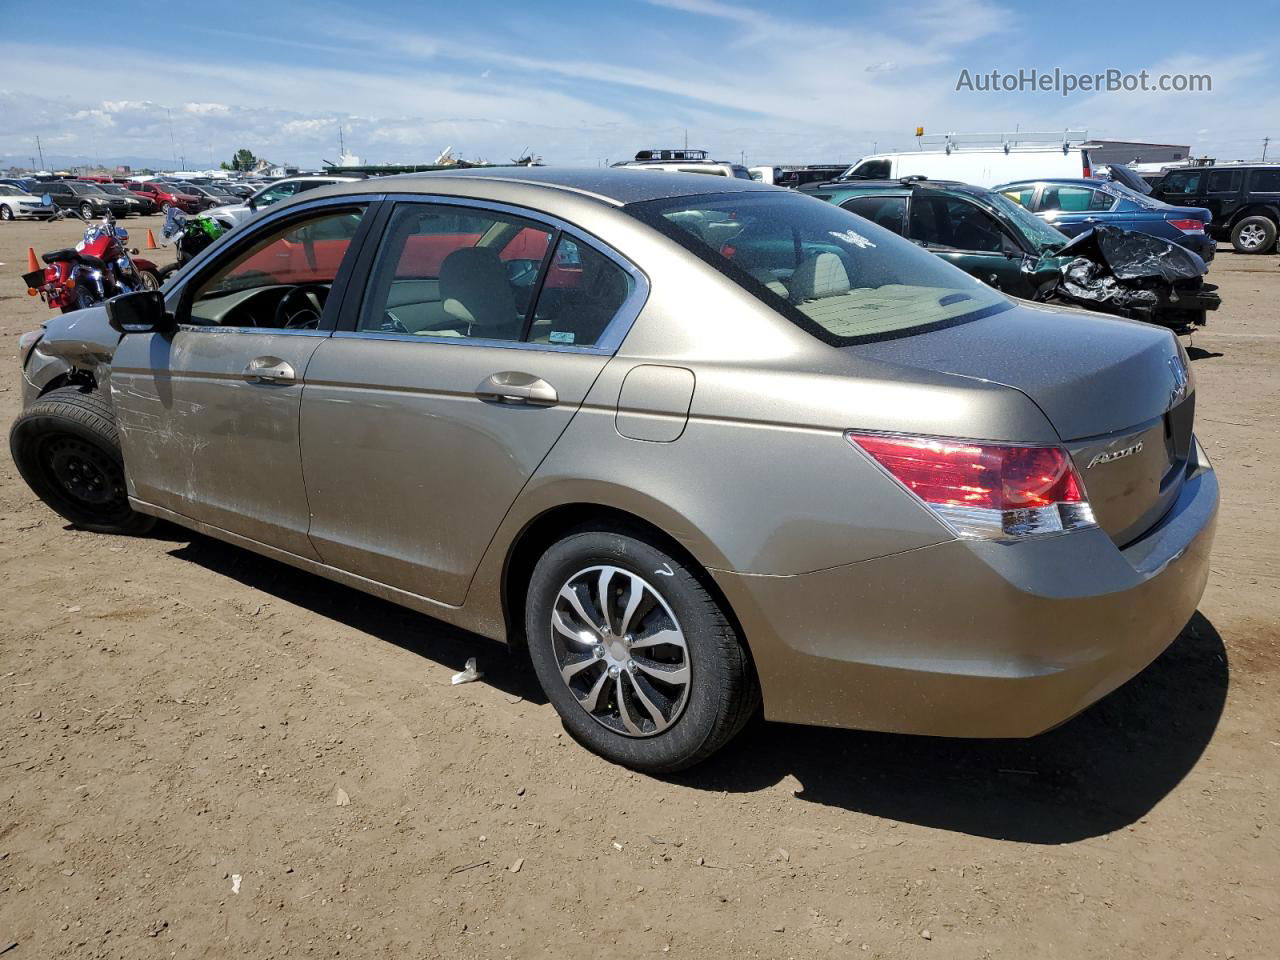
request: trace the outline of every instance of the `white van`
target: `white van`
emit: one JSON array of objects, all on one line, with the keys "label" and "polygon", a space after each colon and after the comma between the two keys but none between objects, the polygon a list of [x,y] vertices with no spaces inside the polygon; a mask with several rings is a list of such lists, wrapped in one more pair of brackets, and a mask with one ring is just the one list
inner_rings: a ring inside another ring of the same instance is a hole
[{"label": "white van", "polygon": [[856,161],[842,174],[840,179],[896,180],[916,176],[934,180],[951,180],[988,188],[1007,182],[1089,177],[1093,175],[1088,151],[1078,146],[1065,148],[1060,145],[1053,147],[1017,148],[961,149],[874,154]]}]

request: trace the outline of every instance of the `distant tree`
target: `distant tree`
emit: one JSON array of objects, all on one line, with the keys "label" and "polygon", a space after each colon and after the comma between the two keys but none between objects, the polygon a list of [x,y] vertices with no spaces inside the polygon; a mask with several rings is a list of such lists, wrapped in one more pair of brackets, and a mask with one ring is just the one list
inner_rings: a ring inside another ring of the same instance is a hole
[{"label": "distant tree", "polygon": [[252,170],[257,162],[255,155],[248,148],[240,148],[233,157],[231,169],[242,171],[247,171]]}]

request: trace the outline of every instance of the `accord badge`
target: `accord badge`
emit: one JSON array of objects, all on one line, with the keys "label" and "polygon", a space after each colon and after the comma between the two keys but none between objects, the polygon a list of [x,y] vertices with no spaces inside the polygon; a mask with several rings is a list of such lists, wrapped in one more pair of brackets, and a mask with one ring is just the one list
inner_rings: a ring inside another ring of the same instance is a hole
[{"label": "accord badge", "polygon": [[1088,464],[1088,470],[1098,465],[1108,463],[1131,456],[1139,452],[1143,449],[1143,442],[1139,441],[1134,445],[1114,451],[1108,451],[1097,454]]}]

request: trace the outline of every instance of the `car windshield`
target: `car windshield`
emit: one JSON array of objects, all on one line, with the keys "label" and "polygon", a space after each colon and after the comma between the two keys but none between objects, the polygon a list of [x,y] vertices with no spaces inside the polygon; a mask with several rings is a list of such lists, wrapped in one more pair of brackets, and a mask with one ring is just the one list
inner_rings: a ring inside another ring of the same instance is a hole
[{"label": "car windshield", "polygon": [[72,185],[73,191],[79,195],[93,195],[104,193],[97,185],[85,183],[77,183]]},{"label": "car windshield", "polygon": [[26,196],[27,194],[23,191],[15,186],[4,184],[0,184],[0,195],[11,196]]},{"label": "car windshield", "polygon": [[1045,252],[1053,250],[1066,244],[1068,237],[1030,212],[1025,208],[1002,193],[991,191],[984,193],[984,198],[1001,213],[1013,221],[1023,235],[1029,238],[1040,252]]},{"label": "car windshield", "polygon": [[1012,303],[1002,294],[914,244],[843,209],[800,194],[774,191],[703,195],[641,202],[627,206],[626,211],[676,240],[771,307],[821,339],[837,345],[909,334],[975,319],[1011,308]]},{"label": "car windshield", "polygon": [[127,193],[121,186],[114,184],[104,184],[99,188],[107,193],[115,195],[123,195]]}]

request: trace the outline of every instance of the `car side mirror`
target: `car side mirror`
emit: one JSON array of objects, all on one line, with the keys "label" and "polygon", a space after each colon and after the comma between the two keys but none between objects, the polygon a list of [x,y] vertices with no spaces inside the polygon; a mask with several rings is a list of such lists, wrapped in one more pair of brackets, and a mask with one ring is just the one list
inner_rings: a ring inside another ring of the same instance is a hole
[{"label": "car side mirror", "polygon": [[256,211],[257,207],[257,200],[254,196],[248,199],[247,204],[250,210]]},{"label": "car side mirror", "polygon": [[176,321],[172,314],[167,312],[163,294],[157,290],[144,290],[122,294],[107,301],[105,305],[109,326],[123,334],[134,333],[166,333],[176,329]]},{"label": "car side mirror", "polygon": [[1013,239],[1004,234],[1002,241],[1002,251],[1007,259],[1021,258],[1025,252],[1022,249]]}]

